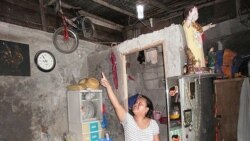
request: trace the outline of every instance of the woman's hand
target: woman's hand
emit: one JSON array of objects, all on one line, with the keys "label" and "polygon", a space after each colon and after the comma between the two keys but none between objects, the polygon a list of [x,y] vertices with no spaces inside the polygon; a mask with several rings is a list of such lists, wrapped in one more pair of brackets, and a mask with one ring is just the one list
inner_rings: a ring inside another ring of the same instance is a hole
[{"label": "woman's hand", "polygon": [[106,88],[111,87],[110,83],[108,81],[103,72],[102,72],[101,85],[105,87]]},{"label": "woman's hand", "polygon": [[212,28],[216,26],[216,24],[214,24],[210,23],[209,25],[208,23],[209,28]]},{"label": "woman's hand", "polygon": [[203,27],[203,31],[205,31],[216,26],[216,24],[209,23],[209,24]]},{"label": "woman's hand", "polygon": [[101,85],[107,89],[108,95],[109,98],[111,102],[114,107],[119,120],[120,121],[124,121],[126,114],[126,112],[122,105],[120,104],[116,96],[113,91],[111,86],[104,74],[102,71],[102,77],[100,81],[101,81]]}]

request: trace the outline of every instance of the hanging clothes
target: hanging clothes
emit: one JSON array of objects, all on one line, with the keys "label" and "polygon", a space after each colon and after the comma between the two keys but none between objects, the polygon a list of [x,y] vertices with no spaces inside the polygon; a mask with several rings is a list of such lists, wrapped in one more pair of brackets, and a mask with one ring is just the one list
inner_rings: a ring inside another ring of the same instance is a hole
[{"label": "hanging clothes", "polygon": [[110,58],[112,65],[112,73],[114,85],[117,90],[118,88],[118,80],[117,71],[116,62],[116,58],[114,53],[112,50],[111,54],[111,58]]},{"label": "hanging clothes", "polygon": [[140,64],[144,63],[145,61],[145,56],[144,51],[140,51],[137,58],[137,62],[138,60]]},{"label": "hanging clothes", "polygon": [[145,59],[147,63],[148,63],[152,62],[150,63],[155,64],[158,62],[158,54],[157,49],[150,49],[146,51],[145,54]]},{"label": "hanging clothes", "polygon": [[245,78],[243,83],[242,85],[240,97],[240,105],[239,110],[237,134],[238,141],[249,141],[250,136],[249,132],[250,128],[250,82],[249,84],[250,79],[249,78]]}]

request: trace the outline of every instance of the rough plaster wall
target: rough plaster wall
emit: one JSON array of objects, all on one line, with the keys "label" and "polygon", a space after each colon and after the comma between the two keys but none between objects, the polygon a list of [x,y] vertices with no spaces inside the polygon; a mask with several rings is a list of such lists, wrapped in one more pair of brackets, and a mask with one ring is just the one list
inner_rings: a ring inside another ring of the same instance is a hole
[{"label": "rough plaster wall", "polygon": [[[128,54],[132,50],[141,50],[143,47],[148,46],[158,41],[163,41],[163,51],[166,58],[164,68],[166,70],[165,77],[177,76],[182,74],[182,67],[185,61],[185,57],[184,48],[186,44],[183,29],[181,25],[174,25],[174,24],[170,26],[158,31],[151,33],[142,35],[137,38],[132,39],[124,42],[118,45],[118,51],[123,54]],[[146,95],[151,99],[155,106],[158,104],[157,110],[163,110],[163,116],[167,116],[164,108],[166,106],[165,91],[163,87],[163,89],[159,89],[159,81],[152,80],[147,82],[148,83],[143,82],[146,78],[144,77],[149,77],[153,78],[155,73],[150,74],[148,73],[155,72],[160,72],[159,74],[161,74],[163,68],[159,67],[158,68],[146,69],[142,71],[140,66],[136,67],[141,69],[139,71],[145,72],[138,81],[143,83],[144,90],[140,90],[142,94]],[[161,124],[158,122],[160,129],[160,136],[161,140],[166,140],[168,136],[166,132],[167,126],[166,124]],[[130,70],[130,72],[134,72],[131,74],[135,74],[134,70]],[[128,87],[130,86],[130,81],[128,81]],[[134,88],[134,91],[138,91],[138,89]],[[161,63],[164,60],[160,60]],[[136,81],[135,84],[139,84]],[[152,89],[157,87],[158,89]],[[128,88],[131,91],[131,90],[131,88]],[[158,77],[158,73],[157,76]]]},{"label": "rough plaster wall", "polygon": [[[110,60],[110,56],[111,50],[109,49],[107,50],[93,53],[88,56],[88,62],[89,76],[94,76],[99,79],[101,78],[101,72],[104,72],[107,78],[113,87],[114,88],[111,69],[112,68]],[[106,106],[107,110],[108,126],[106,130],[110,135],[111,138],[115,141],[122,141],[124,140],[123,129],[116,115],[113,107],[110,102],[109,98],[107,96],[106,90],[103,89],[103,102]],[[117,96],[121,103],[121,97],[118,96],[116,90],[114,90]]]},{"label": "rough plaster wall", "polygon": [[[0,39],[10,41],[28,44],[30,52],[30,62],[31,76],[0,76],[0,122],[0,141],[62,141],[63,133],[68,133],[67,111],[66,90],[66,86],[88,75],[87,62],[87,55],[92,52],[95,52],[100,45],[84,41],[80,41],[79,48],[71,54],[62,54],[55,49],[52,42],[52,34],[49,33],[0,22]],[[57,61],[55,69],[51,72],[45,73],[38,70],[34,63],[34,56],[38,50],[48,50],[54,54]],[[45,133],[41,132],[43,129]]]},{"label": "rough plaster wall", "polygon": [[[147,62],[140,64],[137,60],[138,52],[136,53],[126,55],[127,61],[130,65],[127,69],[128,74],[133,76],[136,80],[128,80],[128,95],[131,96],[137,93],[139,93],[145,95],[150,98],[153,103],[154,107],[155,110],[160,111],[162,112],[162,116],[166,117],[166,101],[165,94],[166,94],[164,82],[164,70],[163,63],[162,48],[161,46],[157,49],[158,53],[157,62],[156,64],[149,63],[151,62]],[[157,120],[156,120],[160,128],[160,138],[161,140],[165,140],[169,137],[168,136],[166,129],[167,129],[167,124],[162,124]]]},{"label": "rough plaster wall", "polygon": [[[165,53],[167,56],[167,64],[165,68],[167,69],[167,77],[175,76],[180,75],[182,71],[182,67],[185,60],[185,56],[184,54],[183,47],[186,45],[182,27],[179,25],[171,25],[170,27],[166,27],[165,29],[142,35],[137,38],[132,39],[124,42],[118,45],[118,51],[125,54],[131,50],[140,48],[159,40],[164,40],[166,44],[166,48]],[[88,61],[89,75],[96,76],[100,78],[100,71],[104,72],[113,86],[110,60],[110,49],[107,50],[100,52],[96,52],[88,56]],[[162,89],[154,90],[145,89],[143,84],[142,74],[138,74],[136,69],[141,69],[141,67],[133,67],[133,65],[129,71],[136,79],[136,82],[128,80],[129,92],[128,90],[129,95],[138,92],[138,91],[148,96],[155,103],[159,104],[161,109],[166,105],[165,98],[160,97],[155,94],[163,93]],[[110,133],[113,140],[120,141],[124,140],[122,127],[116,117],[115,112],[104,90],[103,97],[108,110],[108,119],[109,125],[107,129]],[[231,31],[223,31],[226,30],[236,30],[240,30],[245,27],[237,28],[232,28],[238,26],[239,22],[235,21],[231,21],[223,23],[213,29],[206,31],[206,36],[208,39],[212,39],[220,37],[222,33],[225,34],[225,33],[229,34]],[[165,140],[167,135],[166,131],[167,125],[158,123],[162,132],[164,133],[160,135],[161,140]],[[166,110],[164,110],[163,116],[166,116]],[[225,26],[222,24],[229,24],[232,26]]]},{"label": "rough plaster wall", "polygon": [[123,54],[126,54],[135,49],[140,49],[153,43],[159,41],[163,41],[165,44],[164,49],[165,47],[166,62],[165,67],[167,71],[166,77],[167,76],[168,77],[181,75],[183,70],[182,68],[184,64],[185,58],[184,52],[184,48],[186,44],[185,40],[184,35],[183,29],[181,25],[176,25],[172,24],[172,25],[161,30],[155,31],[151,33],[147,34],[140,35],[138,38],[134,38],[130,40],[128,40],[118,45],[118,51]]},{"label": "rough plaster wall", "polygon": [[[244,54],[248,52],[246,51],[249,49],[245,49],[243,48],[247,48],[248,36],[244,35],[243,31],[249,31],[249,29],[247,27],[240,23],[240,18],[236,18],[227,21],[216,24],[216,26],[206,31],[205,34],[204,51],[205,55],[207,55],[208,50],[213,46],[217,47],[217,41],[221,41],[223,49],[224,48],[228,48],[237,52],[243,52],[240,50],[244,50]],[[243,17],[243,19],[247,18],[248,17]],[[233,37],[237,37],[238,36],[239,38],[235,38]],[[242,35],[243,38],[240,38]],[[242,34],[237,34],[240,33]]]},{"label": "rough plaster wall", "polygon": [[145,66],[143,62],[143,64],[141,64],[137,61],[138,53],[140,52],[137,52],[132,54],[126,55],[127,66],[126,71],[128,76],[134,79],[135,80],[130,79],[126,79],[128,80],[128,96],[131,96],[138,93],[142,93],[141,92],[144,88],[143,74],[144,66]]},{"label": "rough plaster wall", "polygon": [[[149,97],[152,101],[155,107],[155,110],[163,112],[162,113],[162,117],[166,117],[167,116],[166,111],[166,104],[165,91],[164,89],[160,89],[156,90],[157,89],[151,90],[147,90],[145,89],[141,92],[145,95]],[[160,140],[162,141],[166,141],[168,138],[167,129],[167,127],[168,129],[167,124],[162,124],[157,120],[156,120],[159,126],[160,130]]]},{"label": "rough plaster wall", "polygon": [[[181,25],[173,25],[162,30],[140,36],[131,40],[126,41],[118,45],[115,51],[122,53],[126,53],[127,49],[129,50],[136,48],[140,48],[157,41],[162,40],[166,43],[166,48],[165,52],[167,60],[166,59],[167,65],[166,63],[167,75],[168,77],[173,76],[180,75],[182,71],[182,65],[184,62],[184,53],[183,49],[185,45],[185,40],[183,37],[183,31]],[[136,71],[135,68],[140,70],[142,67],[135,67],[131,66],[132,68],[128,70],[128,74],[133,76],[137,81],[133,81],[129,80],[128,85],[129,89],[128,91],[129,95],[139,92],[141,92],[146,95],[150,97],[155,104],[159,104],[163,109],[165,105],[165,101],[164,94],[164,89],[150,90],[144,88],[143,76]],[[107,49],[106,51],[97,52],[93,53],[88,56],[88,61],[89,75],[95,76],[100,79],[100,72],[103,71],[106,75],[112,85],[113,85],[111,68],[110,57],[111,50]],[[109,124],[107,130],[110,133],[113,140],[120,141],[124,140],[123,131],[122,127],[118,120],[114,110],[108,98],[105,89],[103,95],[105,105],[106,103],[108,114],[108,120]],[[158,124],[163,132],[161,135],[161,140],[167,139],[167,134],[165,133],[167,126],[164,124]],[[115,93],[116,93],[119,100],[122,101],[122,96],[119,96],[117,91],[115,89]],[[123,87],[121,83],[119,83],[119,87]],[[156,94],[160,94],[162,96],[156,96]],[[119,56],[115,56],[118,58]]]},{"label": "rough plaster wall", "polygon": [[230,20],[217,24],[214,28],[212,28],[210,29],[205,32],[205,36],[207,40],[210,40],[218,38],[225,36],[230,36],[232,34],[243,31],[247,30],[247,27],[242,25],[239,18],[234,19]]}]

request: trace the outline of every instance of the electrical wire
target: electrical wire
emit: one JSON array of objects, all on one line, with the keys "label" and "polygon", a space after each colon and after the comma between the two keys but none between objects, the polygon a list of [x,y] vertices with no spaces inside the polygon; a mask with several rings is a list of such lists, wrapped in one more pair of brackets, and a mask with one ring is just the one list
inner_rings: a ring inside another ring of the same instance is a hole
[{"label": "electrical wire", "polygon": [[153,32],[154,30],[143,22],[142,20],[139,20],[143,25]]}]

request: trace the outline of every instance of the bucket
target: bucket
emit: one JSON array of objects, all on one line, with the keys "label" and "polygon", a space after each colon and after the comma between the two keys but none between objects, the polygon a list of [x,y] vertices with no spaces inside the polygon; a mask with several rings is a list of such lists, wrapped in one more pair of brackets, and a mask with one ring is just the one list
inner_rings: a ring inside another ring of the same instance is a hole
[{"label": "bucket", "polygon": [[153,112],[154,118],[155,120],[159,120],[161,118],[162,114],[162,112],[160,111],[154,110]]},{"label": "bucket", "polygon": [[160,124],[167,124],[168,120],[168,117],[161,117],[159,120]]},{"label": "bucket", "polygon": [[165,108],[164,106],[162,110],[159,110],[162,108],[157,108],[160,106],[156,105],[154,112],[153,110],[153,115],[155,120],[159,120],[162,116],[163,112],[165,109]]}]

